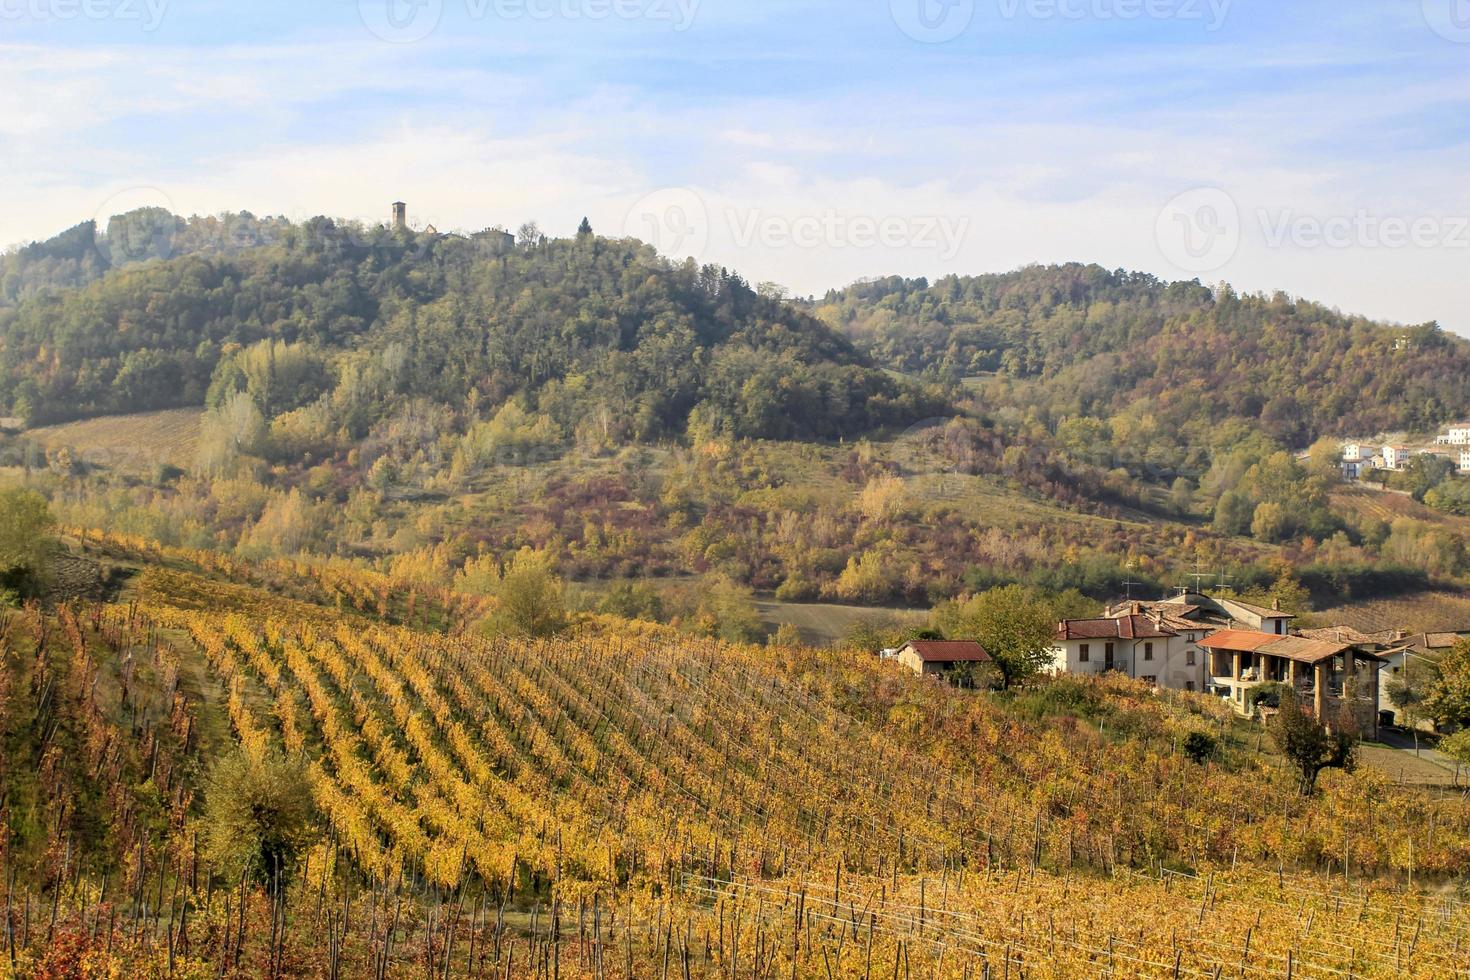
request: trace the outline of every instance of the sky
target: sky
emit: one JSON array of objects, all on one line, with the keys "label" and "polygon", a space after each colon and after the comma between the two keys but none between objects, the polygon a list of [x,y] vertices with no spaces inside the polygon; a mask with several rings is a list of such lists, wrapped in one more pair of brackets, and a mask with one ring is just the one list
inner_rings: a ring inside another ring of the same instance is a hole
[{"label": "sky", "polygon": [[185,215],[229,212],[387,221],[391,201],[408,201],[412,223],[464,231],[536,221],[547,234],[570,235],[584,215],[602,235],[628,235],[810,296],[878,275],[941,277],[1071,260],[1302,297],[1398,323],[1437,322],[1470,336],[1470,179],[1470,0],[599,0],[0,0],[0,247],[46,238],[81,221],[155,204]]}]

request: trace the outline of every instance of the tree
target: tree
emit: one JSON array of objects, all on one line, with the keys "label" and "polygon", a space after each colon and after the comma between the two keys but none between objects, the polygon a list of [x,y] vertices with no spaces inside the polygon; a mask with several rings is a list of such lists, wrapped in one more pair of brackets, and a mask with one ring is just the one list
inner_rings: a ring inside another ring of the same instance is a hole
[{"label": "tree", "polygon": [[1215,530],[1228,535],[1243,535],[1250,532],[1253,518],[1254,508],[1249,497],[1237,491],[1231,490],[1224,493],[1217,502],[1213,524]]},{"label": "tree", "polygon": [[1342,479],[1343,445],[1338,439],[1325,437],[1314,442],[1310,448],[1307,469],[1310,475],[1330,486],[1340,483]]},{"label": "tree", "polygon": [[1268,726],[1274,743],[1296,769],[1299,775],[1299,790],[1304,797],[1313,795],[1320,772],[1328,768],[1351,770],[1355,763],[1355,740],[1346,732],[1330,733],[1324,726],[1303,709],[1294,690],[1288,687],[1282,691],[1279,710]]},{"label": "tree", "polygon": [[1428,494],[1453,477],[1457,470],[1455,461],[1435,453],[1427,453],[1414,456],[1408,462],[1403,471],[1393,474],[1390,478],[1390,486],[1408,491],[1416,501],[1425,502]]},{"label": "tree", "polygon": [[947,636],[977,639],[992,657],[1001,673],[1003,686],[1007,688],[1040,672],[1050,661],[1050,654],[1056,623],[1051,602],[1037,591],[1016,584],[987,591],[936,610],[936,623]]},{"label": "tree", "polygon": [[258,760],[241,748],[219,760],[212,772],[206,788],[205,827],[205,851],[209,860],[228,882],[243,878],[267,886],[276,895],[290,882],[299,857],[316,834],[315,813],[307,771],[301,760],[289,760],[275,754]]},{"label": "tree", "polygon": [[554,574],[551,556],[546,552],[523,548],[512,559],[505,571],[496,595],[501,606],[495,618],[507,631],[537,637],[547,636],[557,633],[566,626],[565,591],[562,581]]},{"label": "tree", "polygon": [[1283,505],[1268,501],[1260,504],[1255,510],[1251,525],[1252,536],[1266,542],[1281,542],[1291,535],[1291,521]]},{"label": "tree", "polygon": [[52,544],[49,534],[54,522],[45,499],[35,492],[19,487],[0,488],[0,587],[19,595],[29,591],[44,569]]},{"label": "tree", "polygon": [[1470,729],[1466,729],[1442,739],[1438,749],[1463,764],[1470,765]]},{"label": "tree", "polygon": [[1426,712],[1441,726],[1447,728],[1470,728],[1470,639],[1461,641],[1438,662],[1438,678],[1432,685],[1425,699]]},{"label": "tree", "polygon": [[456,579],[456,589],[467,593],[490,596],[497,600],[497,607],[487,624],[493,631],[522,636],[544,637],[557,633],[566,626],[565,587],[554,572],[552,558],[548,553],[527,547],[520,550],[502,568],[493,556],[487,554],[468,561]]},{"label": "tree", "polygon": [[1399,718],[1413,733],[1416,753],[1418,752],[1418,729],[1420,723],[1430,718],[1426,705],[1427,698],[1439,674],[1428,661],[1416,655],[1407,654],[1402,669],[1387,683],[1386,694],[1389,701],[1397,710]]},{"label": "tree", "polygon": [[579,239],[586,239],[593,237],[593,229],[588,218],[584,216],[577,231],[577,235]]}]

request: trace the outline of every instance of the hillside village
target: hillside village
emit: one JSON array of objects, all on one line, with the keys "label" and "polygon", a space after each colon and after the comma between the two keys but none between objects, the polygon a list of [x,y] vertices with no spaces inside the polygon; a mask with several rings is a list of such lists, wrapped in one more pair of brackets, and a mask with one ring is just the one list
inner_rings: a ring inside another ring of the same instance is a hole
[{"label": "hillside village", "polygon": [[1470,474],[1470,421],[1450,425],[1431,443],[1410,444],[1391,441],[1381,445],[1371,441],[1353,440],[1344,443],[1342,453],[1342,466],[1344,478],[1351,480],[1365,479],[1374,471],[1403,472],[1416,456],[1435,456],[1447,460],[1462,474]]},{"label": "hillside village", "polygon": [[[1279,707],[1283,690],[1293,689],[1299,703],[1328,728],[1349,729],[1364,739],[1377,740],[1382,728],[1420,724],[1392,702],[1389,685],[1413,658],[1433,660],[1470,636],[1470,628],[1460,632],[1409,634],[1403,631],[1366,633],[1347,627],[1294,630],[1295,615],[1229,597],[1186,591],[1177,596],[1152,602],[1129,600],[1110,605],[1101,617],[1058,622],[1043,672],[1056,676],[1120,674],[1143,681],[1156,689],[1205,693],[1226,700],[1241,717],[1267,716]],[[992,660],[981,644],[970,641],[915,640],[886,655],[923,677],[973,679],[975,668]]]}]

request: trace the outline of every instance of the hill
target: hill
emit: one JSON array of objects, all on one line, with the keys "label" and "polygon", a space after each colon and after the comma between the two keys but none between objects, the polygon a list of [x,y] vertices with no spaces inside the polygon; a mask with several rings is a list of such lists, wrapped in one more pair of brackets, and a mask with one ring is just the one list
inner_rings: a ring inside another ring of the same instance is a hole
[{"label": "hill", "polygon": [[[21,974],[59,975],[84,959],[135,975],[150,969],[209,975],[655,975],[671,959],[677,975],[858,976],[908,963],[910,975],[971,976],[1021,966],[1050,975],[1211,975],[1247,964],[1251,975],[1457,976],[1467,929],[1455,899],[1406,884],[1452,882],[1470,866],[1470,811],[1462,800],[1431,801],[1372,773],[1328,773],[1320,798],[1300,798],[1292,778],[1214,701],[1190,694],[1158,699],[1134,682],[1071,680],[997,696],[947,689],[857,654],[692,642],[653,628],[589,619],[573,638],[530,644],[458,631],[468,610],[339,567],[235,563],[113,537],[86,535],[90,555],[135,570],[133,590],[119,604],[30,608],[6,621],[3,684],[5,863]],[[297,759],[321,828],[284,891],[222,870],[211,832],[220,758]],[[1187,733],[1213,733],[1219,748],[1201,765],[1178,750]]]},{"label": "hill", "polygon": [[672,265],[638,242],[585,236],[559,241],[529,231],[518,246],[496,231],[470,237],[360,227],[318,218],[300,225],[242,215],[188,221],[145,211],[117,219],[104,237],[90,224],[8,256],[0,273],[0,404],[33,424],[189,405],[221,407],[235,391],[246,391],[266,424],[292,412],[292,450],[363,438],[375,423],[414,401],[451,407],[470,417],[517,395],[569,432],[582,426],[590,437],[650,439],[683,432],[693,415],[704,428],[743,436],[833,438],[918,419],[936,409],[935,400],[877,370],[843,338],[809,316],[755,291],[727,270]]},{"label": "hill", "polygon": [[984,401],[1037,407],[1056,421],[1069,416],[1153,415],[1160,425],[1155,437],[1186,446],[1216,446],[1215,426],[1244,419],[1290,447],[1301,448],[1322,435],[1365,436],[1394,431],[1429,431],[1470,414],[1470,343],[1431,324],[1407,328],[1369,321],[1284,295],[1241,295],[1226,287],[1210,290],[1197,282],[1167,282],[1145,275],[1076,264],[1028,268],[1000,275],[923,280],[879,279],[827,294],[816,311],[889,368],[950,378],[976,378]]}]

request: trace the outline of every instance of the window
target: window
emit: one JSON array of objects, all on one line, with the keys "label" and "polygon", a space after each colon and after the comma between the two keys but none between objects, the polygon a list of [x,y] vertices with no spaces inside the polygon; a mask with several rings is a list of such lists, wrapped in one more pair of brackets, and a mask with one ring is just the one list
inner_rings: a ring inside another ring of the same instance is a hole
[{"label": "window", "polygon": [[1147,675],[1141,679],[1147,684],[1151,686],[1157,686],[1158,681],[1157,676]]},{"label": "window", "polygon": [[1186,662],[1188,666],[1196,666],[1196,651],[1190,648],[1187,652],[1187,657]]},{"label": "window", "polygon": [[1144,661],[1152,661],[1154,658],[1154,644],[1150,642],[1146,642],[1144,648]]},{"label": "window", "polygon": [[1090,661],[1090,644],[1081,644],[1079,648],[1079,662],[1086,663]]},{"label": "window", "polygon": [[1186,690],[1192,692],[1196,690],[1195,682],[1191,680],[1186,682]]}]

